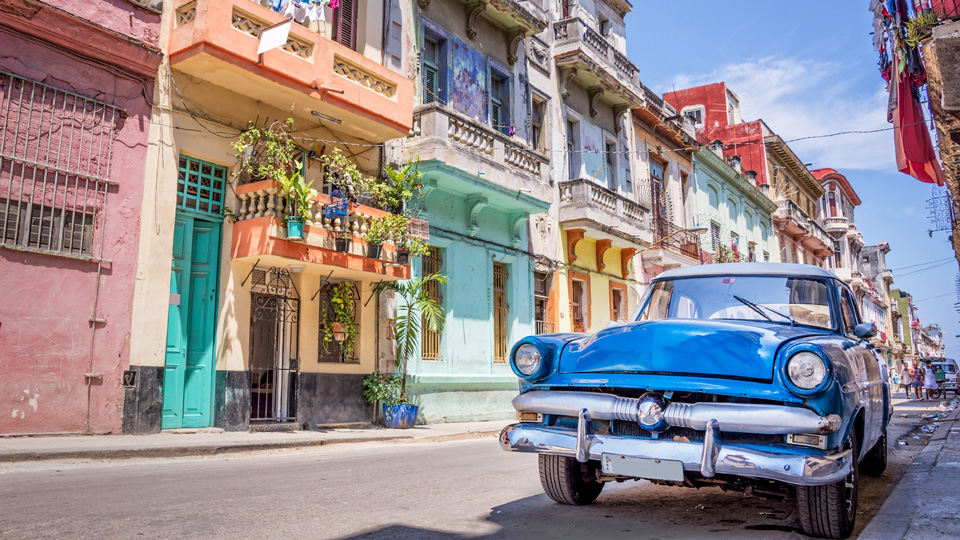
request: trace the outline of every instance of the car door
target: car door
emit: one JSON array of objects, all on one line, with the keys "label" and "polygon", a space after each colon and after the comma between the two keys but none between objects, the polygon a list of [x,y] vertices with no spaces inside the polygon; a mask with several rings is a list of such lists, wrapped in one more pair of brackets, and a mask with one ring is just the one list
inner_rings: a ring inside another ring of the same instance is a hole
[{"label": "car door", "polygon": [[884,423],[884,389],[878,361],[875,352],[865,343],[860,343],[853,330],[861,321],[855,298],[848,287],[842,286],[840,290],[840,303],[844,336],[849,340],[845,351],[850,361],[854,379],[843,385],[843,391],[855,395],[860,407],[862,407],[865,417],[862,446],[864,450],[870,449],[879,437]]}]

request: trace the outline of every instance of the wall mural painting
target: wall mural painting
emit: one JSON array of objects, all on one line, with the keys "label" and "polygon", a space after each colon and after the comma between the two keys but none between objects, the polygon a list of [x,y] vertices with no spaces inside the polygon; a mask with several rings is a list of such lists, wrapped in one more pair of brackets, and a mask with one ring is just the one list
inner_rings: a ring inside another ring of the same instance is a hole
[{"label": "wall mural painting", "polygon": [[486,122],[486,88],[487,84],[486,67],[486,59],[484,55],[468,46],[459,39],[452,38],[452,57],[451,82],[448,103],[456,110],[481,122]]}]

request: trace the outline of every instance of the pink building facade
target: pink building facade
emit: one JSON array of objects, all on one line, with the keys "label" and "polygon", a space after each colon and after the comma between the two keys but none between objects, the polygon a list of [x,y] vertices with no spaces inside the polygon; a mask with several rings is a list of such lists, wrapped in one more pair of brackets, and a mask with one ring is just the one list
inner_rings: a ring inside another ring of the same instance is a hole
[{"label": "pink building facade", "polygon": [[5,0],[0,18],[0,140],[0,340],[0,434],[103,433],[120,431],[124,397],[124,371],[129,365],[131,308],[134,286],[152,94],[161,57],[159,49],[160,14],[149,3],[119,0],[45,1]]}]

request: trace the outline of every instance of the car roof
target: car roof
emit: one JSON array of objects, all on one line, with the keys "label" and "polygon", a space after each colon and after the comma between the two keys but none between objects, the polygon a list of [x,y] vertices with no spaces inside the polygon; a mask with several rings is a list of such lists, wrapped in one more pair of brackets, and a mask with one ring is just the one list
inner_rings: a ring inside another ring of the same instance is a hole
[{"label": "car roof", "polygon": [[716,276],[779,276],[796,277],[837,278],[835,274],[817,266],[802,264],[778,263],[755,263],[730,263],[708,264],[679,268],[665,271],[651,281],[657,281],[676,278]]}]

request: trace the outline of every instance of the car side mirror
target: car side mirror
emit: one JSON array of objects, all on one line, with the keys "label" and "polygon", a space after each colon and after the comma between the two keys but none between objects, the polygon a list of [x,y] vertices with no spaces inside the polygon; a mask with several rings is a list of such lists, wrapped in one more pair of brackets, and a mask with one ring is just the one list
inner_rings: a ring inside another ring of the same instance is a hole
[{"label": "car side mirror", "polygon": [[868,339],[873,337],[877,335],[877,329],[874,323],[870,322],[871,323],[863,323],[856,325],[853,332],[856,337],[860,339]]}]

